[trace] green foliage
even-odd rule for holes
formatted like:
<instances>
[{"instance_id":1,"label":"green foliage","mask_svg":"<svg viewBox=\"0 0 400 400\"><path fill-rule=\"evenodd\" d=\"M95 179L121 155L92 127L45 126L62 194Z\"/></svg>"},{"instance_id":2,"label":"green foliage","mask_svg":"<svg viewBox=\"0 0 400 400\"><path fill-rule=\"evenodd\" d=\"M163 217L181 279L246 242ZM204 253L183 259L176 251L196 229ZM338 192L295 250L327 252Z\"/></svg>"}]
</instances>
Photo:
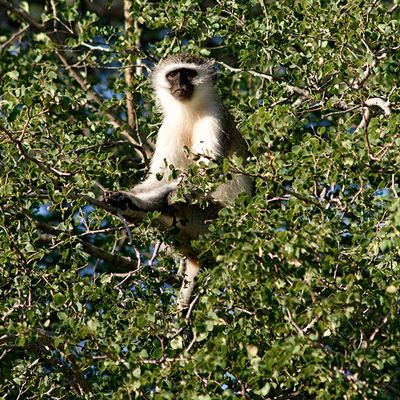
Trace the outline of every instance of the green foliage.
<instances>
[{"instance_id":1,"label":"green foliage","mask_svg":"<svg viewBox=\"0 0 400 400\"><path fill-rule=\"evenodd\" d=\"M33 398L88 399L236 399L398 399L400 395L400 330L399 313L400 263L399 139L400 11L396 1L309 1L279 2L218 0L211 6L191 1L131 1L130 10L136 24L124 31L121 7L107 8L100 2L75 2L56 0L43 10L40 2L24 2L18 10L3 0L0 5L9 11L1 16L0 51L0 393L1 399ZM146 78L150 62L177 50L209 55L221 62L217 87L248 141L254 158L244 167L241 160L226 160L220 165L211 165L206 177L194 166L180 195L198 197L238 169L255 177L255 198L238 198L234 207L222 210L208 233L193 244L206 264L198 280L196 303L187 321L176 314L175 305L179 284L174 277L177 254L168 246L158 255L157 240L169 243L174 232L163 234L152 226L156 212L130 228L133 242L129 243L122 221L94 205L90 198L99 197L101 186L109 190L131 187L147 170L149 147L145 145L157 132L159 120ZM134 65L130 87L137 119L130 125L127 118L125 70Z\"/></svg>"}]
</instances>

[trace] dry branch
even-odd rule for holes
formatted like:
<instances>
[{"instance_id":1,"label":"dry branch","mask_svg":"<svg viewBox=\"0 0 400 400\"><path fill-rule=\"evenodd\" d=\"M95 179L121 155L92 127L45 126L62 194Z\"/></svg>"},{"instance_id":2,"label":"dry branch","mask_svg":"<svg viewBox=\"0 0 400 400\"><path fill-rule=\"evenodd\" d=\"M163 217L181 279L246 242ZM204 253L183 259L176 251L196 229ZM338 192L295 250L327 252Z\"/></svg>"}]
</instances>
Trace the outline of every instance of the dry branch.
<instances>
[{"instance_id":1,"label":"dry branch","mask_svg":"<svg viewBox=\"0 0 400 400\"><path fill-rule=\"evenodd\" d=\"M127 60L128 64L128 68L124 69L125 81L127 86L126 99L127 103L127 107L128 125L132 128L136 126L137 122L135 106L133 98L133 94L131 91L133 80L133 67L130 65L133 64L132 56L128 54ZM124 0L124 7L125 29L125 33L128 40L133 36L133 32L135 27L133 19L130 11L132 3L130 0Z\"/></svg>"},{"instance_id":2,"label":"dry branch","mask_svg":"<svg viewBox=\"0 0 400 400\"><path fill-rule=\"evenodd\" d=\"M380 161L381 157L376 156L373 152L371 145L369 141L368 132L368 128L370 121L372 117L372 112L370 107L374 106L378 107L382 109L386 117L390 116L391 112L389 105L391 104L389 102L377 97L368 99L364 102L365 106L361 107L362 111L362 117L361 121L355 130L355 134L361 130L362 130L364 135L364 139L367 146L368 154L369 158L374 161Z\"/></svg>"},{"instance_id":3,"label":"dry branch","mask_svg":"<svg viewBox=\"0 0 400 400\"><path fill-rule=\"evenodd\" d=\"M41 32L45 32L46 30L46 26L41 24L33 19L30 15L18 9L11 3L5 0L0 0L0 5L4 7L16 17L20 21L28 23L31 27L37 31Z\"/></svg>"}]
</instances>

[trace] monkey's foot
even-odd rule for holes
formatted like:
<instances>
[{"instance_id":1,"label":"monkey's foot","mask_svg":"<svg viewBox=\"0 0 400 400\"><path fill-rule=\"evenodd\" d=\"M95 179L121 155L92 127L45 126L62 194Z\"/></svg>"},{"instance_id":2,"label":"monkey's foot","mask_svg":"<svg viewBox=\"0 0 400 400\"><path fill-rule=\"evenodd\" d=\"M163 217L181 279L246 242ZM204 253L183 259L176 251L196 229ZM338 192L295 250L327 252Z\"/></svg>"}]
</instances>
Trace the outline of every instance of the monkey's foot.
<instances>
[{"instance_id":1,"label":"monkey's foot","mask_svg":"<svg viewBox=\"0 0 400 400\"><path fill-rule=\"evenodd\" d=\"M133 210L138 209L132 201L130 197L129 192L104 192L103 197L104 202L113 207L118 208L124 211L126 210L135 209Z\"/></svg>"}]
</instances>

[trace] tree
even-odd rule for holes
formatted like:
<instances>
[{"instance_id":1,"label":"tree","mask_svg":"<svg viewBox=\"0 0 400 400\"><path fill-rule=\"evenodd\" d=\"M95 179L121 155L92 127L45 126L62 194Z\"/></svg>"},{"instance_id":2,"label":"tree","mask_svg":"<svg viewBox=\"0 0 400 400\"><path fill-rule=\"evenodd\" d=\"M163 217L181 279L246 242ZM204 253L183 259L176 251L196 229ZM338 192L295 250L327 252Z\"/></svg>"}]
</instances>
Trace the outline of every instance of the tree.
<instances>
[{"instance_id":1,"label":"tree","mask_svg":"<svg viewBox=\"0 0 400 400\"><path fill-rule=\"evenodd\" d=\"M217 398L288 399L395 399L400 397L399 247L400 243L399 142L400 10L396 1L308 1L280 2L220 0L209 2L127 0L115 3L59 0L14 3L0 0L1 11L0 240L1 297L0 366L0 396L5 399L53 398L68 399L212 399ZM169 245L176 232L155 226L159 213L142 214L129 225L101 201L102 188L113 190L130 187L145 174L159 120L146 76L152 63L166 54L183 50L212 57L219 62L218 88L250 144L253 158L243 171L254 176L257 189L253 199L240 198L232 208L222 210L208 232L193 244L203 259L212 261L199 277L194 300L186 316L176 314L175 301L179 285L175 277L179 254ZM229 179L236 160L226 160L208 171L217 180ZM192 171L185 184L188 191L203 191L213 183Z\"/></svg>"}]
</instances>

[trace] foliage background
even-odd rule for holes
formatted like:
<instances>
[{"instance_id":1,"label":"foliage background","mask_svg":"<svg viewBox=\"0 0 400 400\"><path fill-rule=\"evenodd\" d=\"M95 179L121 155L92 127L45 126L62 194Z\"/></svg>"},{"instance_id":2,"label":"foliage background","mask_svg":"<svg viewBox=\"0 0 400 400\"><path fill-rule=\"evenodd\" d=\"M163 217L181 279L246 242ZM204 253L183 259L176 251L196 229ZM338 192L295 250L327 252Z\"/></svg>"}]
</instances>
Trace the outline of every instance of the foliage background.
<instances>
[{"instance_id":1,"label":"foliage background","mask_svg":"<svg viewBox=\"0 0 400 400\"><path fill-rule=\"evenodd\" d=\"M399 143L400 10L398 1L202 1L75 1L59 0L20 2L0 1L0 271L0 399L216 399L396 399L400 397L399 246L400 242ZM195 243L204 260L215 260L199 277L196 301L187 319L177 317L174 305L179 284L174 277L177 265L175 249L159 243L170 240L150 225L154 214L131 226L132 240L129 244L123 223L92 200L101 195L101 186L109 190L130 187L144 175L159 120L146 77L150 66L164 55L183 50L212 57L220 63L218 88L255 154L245 171L255 177L257 192L253 199L239 199L234 208L223 210L207 236ZM218 174L229 174L229 163Z\"/></svg>"}]
</instances>

